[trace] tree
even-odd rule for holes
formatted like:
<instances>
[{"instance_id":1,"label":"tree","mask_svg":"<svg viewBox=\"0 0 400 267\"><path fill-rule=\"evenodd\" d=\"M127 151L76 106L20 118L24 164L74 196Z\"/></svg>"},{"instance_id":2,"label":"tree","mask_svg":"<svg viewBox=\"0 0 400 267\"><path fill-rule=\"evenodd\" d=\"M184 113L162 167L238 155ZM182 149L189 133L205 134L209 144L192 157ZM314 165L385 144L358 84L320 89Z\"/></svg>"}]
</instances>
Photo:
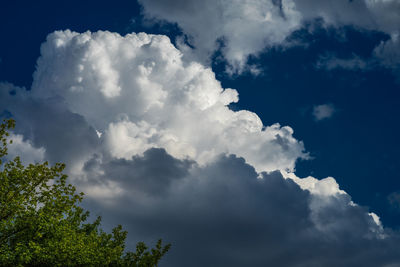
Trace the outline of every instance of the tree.
<instances>
[{"instance_id":1,"label":"tree","mask_svg":"<svg viewBox=\"0 0 400 267\"><path fill-rule=\"evenodd\" d=\"M76 188L72 185L67 183L67 176L62 173L65 165L58 163L51 167L47 162L40 164L31 164L27 166L23 166L19 158L9 161L3 160L7 153L8 140L9 130L13 128L15 124L13 120L6 120L0 126L0 266L141 266L156 266L165 253L169 250L170 244L163 246L161 239L151 251L143 242L138 243L135 252L124 252L127 233L120 225L114 228L111 234L106 233L100 228L101 218L99 217L92 223L87 223L89 212L77 205L82 201L83 193L76 193Z\"/></svg>"}]
</instances>

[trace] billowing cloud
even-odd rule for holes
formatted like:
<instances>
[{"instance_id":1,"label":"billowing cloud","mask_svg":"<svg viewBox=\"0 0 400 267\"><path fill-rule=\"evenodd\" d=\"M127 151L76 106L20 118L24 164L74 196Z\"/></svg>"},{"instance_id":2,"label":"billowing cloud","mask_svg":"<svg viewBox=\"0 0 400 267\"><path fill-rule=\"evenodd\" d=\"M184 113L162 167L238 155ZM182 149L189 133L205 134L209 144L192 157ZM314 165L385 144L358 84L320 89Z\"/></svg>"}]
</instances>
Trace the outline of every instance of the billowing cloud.
<instances>
[{"instance_id":1,"label":"billowing cloud","mask_svg":"<svg viewBox=\"0 0 400 267\"><path fill-rule=\"evenodd\" d=\"M332 104L322 104L313 107L313 111L312 113L314 117L315 120L318 121L322 120L327 119L333 116L336 111L334 105Z\"/></svg>"},{"instance_id":2,"label":"billowing cloud","mask_svg":"<svg viewBox=\"0 0 400 267\"><path fill-rule=\"evenodd\" d=\"M147 34L129 34L124 37L108 32L87 33L80 34L68 31L51 33L42 47L42 55L39 59L32 90L36 98L42 101L48 98L61 97L72 112L77 113L84 117L90 125L103 134L101 138L106 148L113 157L128 159L153 147L162 147L175 157L183 159L189 157L201 163L206 163L222 153L232 153L243 157L259 171L286 170L294 170L295 163L298 158L307 158L303 144L293 137L293 129L276 124L266 127L255 113L243 110L234 112L228 108L229 103L238 102L238 95L235 89L223 89L211 70L195 62L182 62L182 54L172 45L167 37Z\"/></svg>"},{"instance_id":3,"label":"billowing cloud","mask_svg":"<svg viewBox=\"0 0 400 267\"><path fill-rule=\"evenodd\" d=\"M144 8L144 13L147 18L158 21L166 21L179 24L185 34L189 36L189 40L195 48L192 52L196 54L198 58L209 58L220 46L220 41L223 41L222 53L230 65L229 70L235 72L240 72L244 70L251 70L251 66L247 66L246 62L249 55L257 56L260 52L272 46L284 44L288 36L308 22L321 18L325 25L331 25L338 27L349 25L362 29L383 31L392 37L385 46L385 51L378 53L384 56L384 60L392 60L386 55L393 52L399 57L398 49L391 49L392 43L397 43L395 36L399 34L400 16L400 2L396 0L364 0L356 1L340 0L336 1L324 0L265 0L245 1L233 0L199 1L191 0L187 1L175 0L161 1L157 0L139 1ZM395 67L391 63L389 67Z\"/></svg>"},{"instance_id":4,"label":"billowing cloud","mask_svg":"<svg viewBox=\"0 0 400 267\"><path fill-rule=\"evenodd\" d=\"M163 266L265 266L387 266L400 263L397 251L400 245L398 237L383 229L377 216L373 213L369 214L367 209L354 204L345 192L327 195L313 194L301 189L292 179L286 179L278 172L259 174L241 158L232 155L219 157L213 162L202 166L182 160L174 159L162 149L150 149L144 153L143 157L135 157L130 160L116 159L105 162L94 160L87 169L101 169L105 171L99 176L96 171L90 175L101 185L112 179L121 190L114 198L112 202L99 196L99 200L88 199L87 203L93 211L103 214L108 224L125 223L133 240L152 242L158 237L163 237L165 241L172 242L172 249L163 262ZM106 203L99 205L103 199Z\"/></svg>"},{"instance_id":5,"label":"billowing cloud","mask_svg":"<svg viewBox=\"0 0 400 267\"><path fill-rule=\"evenodd\" d=\"M357 266L389 266L400 262L398 255L399 242L397 234L383 227L377 215L351 201L350 196L343 191L332 177L319 180L312 177L301 179L294 174L296 160L308 158L302 143L294 138L292 128L278 125L264 126L257 115L248 111L231 111L228 105L239 100L235 89L223 89L211 70L196 62L183 60L181 52L174 47L167 37L142 33L123 36L109 32L83 33L60 31L49 35L42 47L32 87L29 91L7 84L0 84L0 97L1 112L13 116L17 121L15 132L25 143L42 150L47 160L66 162L70 167L67 171L76 185L88 195L86 204L95 214L100 212L108 224L122 223L129 231L131 245L140 240L150 241L160 237L175 245L165 259L166 266L188 265L193 266L221 265L240 266L251 264L255 266Z\"/></svg>"}]
</instances>

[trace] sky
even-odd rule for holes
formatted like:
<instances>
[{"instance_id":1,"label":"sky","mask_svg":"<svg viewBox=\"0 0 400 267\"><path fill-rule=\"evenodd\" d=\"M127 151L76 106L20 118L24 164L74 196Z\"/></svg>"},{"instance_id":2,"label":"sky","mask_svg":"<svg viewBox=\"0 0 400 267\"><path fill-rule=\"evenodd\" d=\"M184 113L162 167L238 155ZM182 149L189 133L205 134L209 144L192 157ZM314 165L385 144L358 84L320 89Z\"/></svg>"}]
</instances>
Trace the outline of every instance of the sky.
<instances>
[{"instance_id":1,"label":"sky","mask_svg":"<svg viewBox=\"0 0 400 267\"><path fill-rule=\"evenodd\" d=\"M161 262L164 266L400 266L400 202L398 120L400 109L400 0L241 0L189 0L43 1L16 1L0 3L0 118L15 118L17 125L11 136L14 142L9 151L9 158L20 154L24 162L65 162L70 181L86 194L83 205L95 215L102 215L105 229L120 223L128 232L128 248L142 240L152 244L159 238L172 243L172 249Z\"/></svg>"}]
</instances>

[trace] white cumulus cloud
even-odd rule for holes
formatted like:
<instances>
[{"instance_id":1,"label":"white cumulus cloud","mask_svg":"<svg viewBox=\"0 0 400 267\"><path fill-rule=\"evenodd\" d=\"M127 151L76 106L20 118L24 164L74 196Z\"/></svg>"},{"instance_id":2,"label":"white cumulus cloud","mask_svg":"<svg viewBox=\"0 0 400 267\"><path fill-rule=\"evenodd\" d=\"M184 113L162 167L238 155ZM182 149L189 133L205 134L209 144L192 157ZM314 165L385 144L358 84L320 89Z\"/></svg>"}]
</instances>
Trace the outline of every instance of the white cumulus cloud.
<instances>
[{"instance_id":1,"label":"white cumulus cloud","mask_svg":"<svg viewBox=\"0 0 400 267\"><path fill-rule=\"evenodd\" d=\"M211 70L196 62L186 62L182 60L182 54L171 43L167 37L142 33L123 36L108 32L87 33L80 34L69 31L51 33L42 47L42 55L39 59L32 90L36 98L43 99L59 96L64 100L71 111L80 114L99 132L104 133L101 137L113 157L128 159L152 147L163 147L172 155L179 158L191 158L201 163L206 163L222 153L230 153L242 156L259 171L286 170L294 170L296 159L308 157L304 150L303 143L293 138L293 131L289 126L282 127L278 124L265 127L259 117L254 113L245 110L237 111L230 110L228 104L238 101L238 93L233 89L223 89ZM102 74L110 72L110 76Z\"/></svg>"}]
</instances>

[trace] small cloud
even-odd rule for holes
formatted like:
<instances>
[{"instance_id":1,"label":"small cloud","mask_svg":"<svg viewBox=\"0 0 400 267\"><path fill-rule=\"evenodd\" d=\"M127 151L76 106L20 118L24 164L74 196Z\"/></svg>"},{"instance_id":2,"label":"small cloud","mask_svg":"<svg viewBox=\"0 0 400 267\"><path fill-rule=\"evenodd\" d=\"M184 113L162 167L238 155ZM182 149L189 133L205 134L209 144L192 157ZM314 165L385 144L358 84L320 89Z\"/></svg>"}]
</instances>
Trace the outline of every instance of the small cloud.
<instances>
[{"instance_id":1,"label":"small cloud","mask_svg":"<svg viewBox=\"0 0 400 267\"><path fill-rule=\"evenodd\" d=\"M336 111L334 105L330 104L321 104L323 105L318 105L313 107L313 113L312 111L315 120L317 121L321 121L322 120L327 119L333 116L333 115Z\"/></svg>"}]
</instances>

